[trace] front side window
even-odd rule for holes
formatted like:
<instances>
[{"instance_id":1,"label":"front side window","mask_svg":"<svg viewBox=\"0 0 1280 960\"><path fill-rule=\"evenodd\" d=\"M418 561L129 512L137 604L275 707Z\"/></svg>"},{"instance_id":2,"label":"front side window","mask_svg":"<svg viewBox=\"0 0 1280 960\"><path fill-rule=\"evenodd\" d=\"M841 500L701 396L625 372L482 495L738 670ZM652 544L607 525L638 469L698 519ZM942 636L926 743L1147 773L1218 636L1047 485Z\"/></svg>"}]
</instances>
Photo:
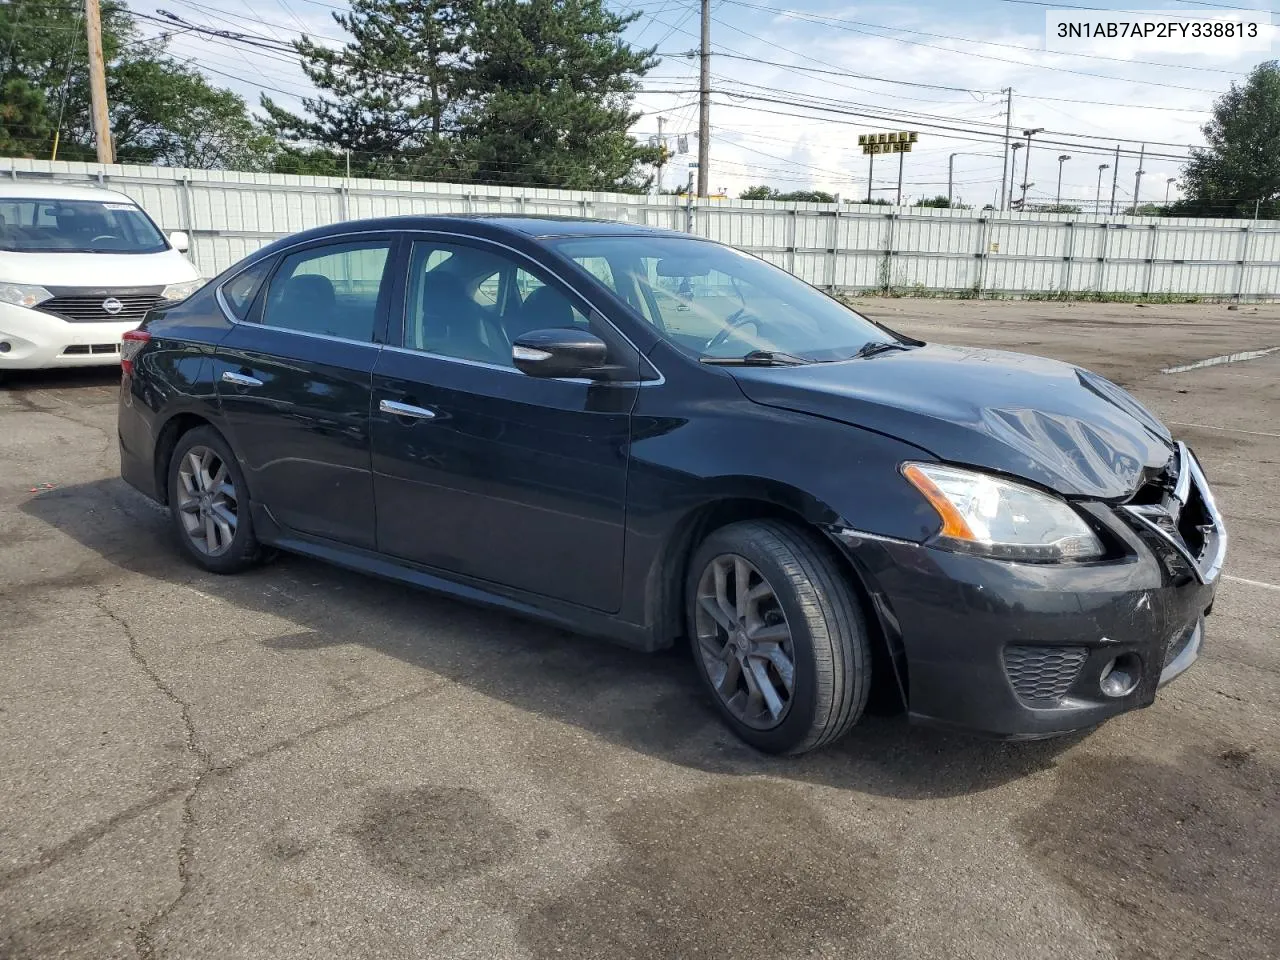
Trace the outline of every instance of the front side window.
<instances>
[{"instance_id":1,"label":"front side window","mask_svg":"<svg viewBox=\"0 0 1280 960\"><path fill-rule=\"evenodd\" d=\"M114 253L133 254L161 252L168 249L167 241L147 215L136 205L128 202L0 198L0 251L28 253Z\"/></svg>"},{"instance_id":2,"label":"front side window","mask_svg":"<svg viewBox=\"0 0 1280 960\"><path fill-rule=\"evenodd\" d=\"M519 262L498 251L423 239L412 244L404 325L404 345L409 348L460 359L512 366L512 342L520 336L533 330L562 327L591 327L587 318L564 292Z\"/></svg>"},{"instance_id":3,"label":"front side window","mask_svg":"<svg viewBox=\"0 0 1280 960\"><path fill-rule=\"evenodd\" d=\"M365 342L372 342L377 318L377 307L391 247L390 240L327 245L308 249L286 256L270 282L261 322L268 326Z\"/></svg>"},{"instance_id":4,"label":"front side window","mask_svg":"<svg viewBox=\"0 0 1280 960\"><path fill-rule=\"evenodd\" d=\"M702 360L738 358L754 351L767 351L807 361L846 360L871 343L897 343L890 334L853 311L777 267L726 246L682 237L611 236L571 238L553 242L553 247L598 278L675 346Z\"/></svg>"}]
</instances>

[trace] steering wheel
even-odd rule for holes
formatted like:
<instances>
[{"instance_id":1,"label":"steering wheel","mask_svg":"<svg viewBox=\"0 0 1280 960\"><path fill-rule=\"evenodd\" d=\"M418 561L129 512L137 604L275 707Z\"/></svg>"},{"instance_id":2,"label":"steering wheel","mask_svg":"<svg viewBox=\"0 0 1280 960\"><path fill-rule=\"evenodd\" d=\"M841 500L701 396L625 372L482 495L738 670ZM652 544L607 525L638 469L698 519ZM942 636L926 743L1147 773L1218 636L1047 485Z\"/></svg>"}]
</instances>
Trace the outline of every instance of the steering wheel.
<instances>
[{"instance_id":1,"label":"steering wheel","mask_svg":"<svg viewBox=\"0 0 1280 960\"><path fill-rule=\"evenodd\" d=\"M749 312L746 307L742 307L726 318L724 327L711 338L704 346L704 350L708 352L728 341L734 333L745 326L754 325L758 327L759 319Z\"/></svg>"}]
</instances>

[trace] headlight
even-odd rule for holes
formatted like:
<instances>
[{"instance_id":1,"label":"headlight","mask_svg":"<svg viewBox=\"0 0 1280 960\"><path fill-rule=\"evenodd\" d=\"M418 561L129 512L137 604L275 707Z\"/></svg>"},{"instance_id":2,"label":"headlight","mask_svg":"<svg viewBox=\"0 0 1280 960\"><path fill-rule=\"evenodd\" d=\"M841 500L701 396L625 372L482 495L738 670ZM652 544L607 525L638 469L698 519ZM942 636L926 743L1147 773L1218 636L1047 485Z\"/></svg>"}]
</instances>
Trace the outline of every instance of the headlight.
<instances>
[{"instance_id":1,"label":"headlight","mask_svg":"<svg viewBox=\"0 0 1280 960\"><path fill-rule=\"evenodd\" d=\"M161 295L163 299L170 301L178 301L186 299L202 287L207 281L202 278L170 284L163 289Z\"/></svg>"},{"instance_id":2,"label":"headlight","mask_svg":"<svg viewBox=\"0 0 1280 960\"><path fill-rule=\"evenodd\" d=\"M903 475L922 493L942 518L943 526L938 538L939 544L957 550L1013 560L1043 561L1092 559L1104 554L1104 547L1080 515L1065 501L1023 485L982 473L938 464L908 463L902 466Z\"/></svg>"},{"instance_id":3,"label":"headlight","mask_svg":"<svg viewBox=\"0 0 1280 960\"><path fill-rule=\"evenodd\" d=\"M0 282L0 302L31 308L53 297L53 294L43 287L35 285Z\"/></svg>"}]
</instances>

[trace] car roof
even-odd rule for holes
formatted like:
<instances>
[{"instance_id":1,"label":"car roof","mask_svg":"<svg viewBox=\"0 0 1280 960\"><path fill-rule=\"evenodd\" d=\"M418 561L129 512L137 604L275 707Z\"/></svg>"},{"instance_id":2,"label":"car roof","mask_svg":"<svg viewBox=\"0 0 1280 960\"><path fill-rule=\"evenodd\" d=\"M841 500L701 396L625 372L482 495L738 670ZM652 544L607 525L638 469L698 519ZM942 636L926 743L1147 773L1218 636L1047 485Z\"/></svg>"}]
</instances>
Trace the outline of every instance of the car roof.
<instances>
[{"instance_id":1,"label":"car roof","mask_svg":"<svg viewBox=\"0 0 1280 960\"><path fill-rule=\"evenodd\" d=\"M529 215L447 214L443 215L409 215L363 220L345 221L307 230L283 239L292 242L302 239L320 239L330 235L387 230L438 230L490 237L514 233L530 239L540 240L576 236L608 236L621 235L689 237L685 233L656 227L613 220L543 215Z\"/></svg>"},{"instance_id":2,"label":"car roof","mask_svg":"<svg viewBox=\"0 0 1280 960\"><path fill-rule=\"evenodd\" d=\"M55 181L24 182L0 179L0 200L14 199L64 200L69 201L80 200L137 204L132 198L122 193L91 185L78 185Z\"/></svg>"}]
</instances>

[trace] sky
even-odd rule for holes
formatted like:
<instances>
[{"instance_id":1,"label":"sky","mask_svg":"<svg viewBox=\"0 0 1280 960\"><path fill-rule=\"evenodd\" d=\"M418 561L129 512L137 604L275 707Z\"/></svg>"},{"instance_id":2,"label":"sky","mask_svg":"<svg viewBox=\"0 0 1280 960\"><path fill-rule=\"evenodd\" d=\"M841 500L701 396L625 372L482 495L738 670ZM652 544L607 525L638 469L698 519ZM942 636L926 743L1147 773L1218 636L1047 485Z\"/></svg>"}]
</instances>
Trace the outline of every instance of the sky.
<instances>
[{"instance_id":1,"label":"sky","mask_svg":"<svg viewBox=\"0 0 1280 960\"><path fill-rule=\"evenodd\" d=\"M1240 22L1232 10L1266 9L1265 0L1156 2L995 0L851 3L822 0L712 0L711 188L735 196L748 185L767 184L783 190L822 189L849 199L867 196L868 160L857 145L858 134L915 129L919 140L903 161L903 201L947 193L949 164L954 167L953 197L977 206L999 200L1007 89L1012 88L1011 128L1020 143L1025 129L1044 128L1031 139L1029 177L1025 169L1026 150L1015 151L1015 184L1029 181L1028 202L1054 202L1060 170L1062 202L1109 204L1114 174L1116 206L1132 204L1140 147L1146 143L1140 199L1151 203L1178 196L1176 179L1189 146L1204 144L1200 129L1214 100L1270 55L1269 15L1259 18L1264 34L1251 41L1140 38L1072 40L1067 52L1046 50L1047 12L1090 23L1152 19L1145 11L1162 11L1176 23L1207 15ZM696 157L698 60L699 8L697 0L608 0L613 10L640 14L624 35L636 47L655 47L662 60L644 79L633 134L644 140L658 134L658 118L672 150L687 136L690 155L675 155L663 173L666 187L684 182ZM339 43L344 35L330 15L346 6L339 0L132 0L136 11L168 10L189 22L287 40L304 31L321 42ZM261 92L293 108L311 88L291 58L187 32L172 35L169 51L256 104ZM894 200L897 191L898 157L877 156L873 197ZM145 33L165 30L147 20Z\"/></svg>"}]
</instances>

